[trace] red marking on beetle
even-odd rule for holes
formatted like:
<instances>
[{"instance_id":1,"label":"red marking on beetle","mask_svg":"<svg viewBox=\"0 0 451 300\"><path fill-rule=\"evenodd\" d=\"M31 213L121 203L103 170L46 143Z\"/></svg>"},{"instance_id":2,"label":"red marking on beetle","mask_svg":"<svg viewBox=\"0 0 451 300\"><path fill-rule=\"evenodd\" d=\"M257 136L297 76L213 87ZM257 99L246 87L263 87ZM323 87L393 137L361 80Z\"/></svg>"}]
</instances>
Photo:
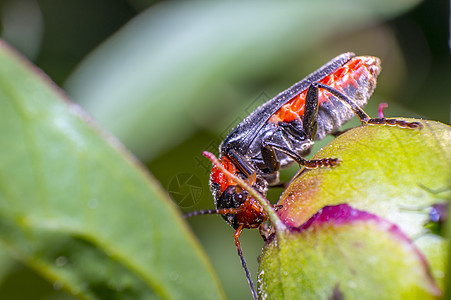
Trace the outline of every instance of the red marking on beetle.
<instances>
[{"instance_id":1,"label":"red marking on beetle","mask_svg":"<svg viewBox=\"0 0 451 300\"><path fill-rule=\"evenodd\" d=\"M353 86L358 89L358 80L362 78L367 78L372 81L378 74L374 74L375 70L376 59L369 57L355 57L332 73L328 75L318 82L325 84L342 92L348 86ZM269 121L277 124L280 122L290 122L296 119L300 119L304 114L305 101L307 92L307 89L306 89L283 106L271 117ZM320 90L318 96L318 104L320 105L325 102L328 101L332 94L325 90Z\"/></svg>"},{"instance_id":2,"label":"red marking on beetle","mask_svg":"<svg viewBox=\"0 0 451 300\"><path fill-rule=\"evenodd\" d=\"M214 165L212 169L212 170L210 178L211 182L219 184L221 193L225 191L229 186L234 185L238 185L231 178L222 172L219 168ZM220 160L221 165L225 168L231 173L235 175L237 175L237 171L235 165L230 160L230 159L225 156L222 156Z\"/></svg>"},{"instance_id":3,"label":"red marking on beetle","mask_svg":"<svg viewBox=\"0 0 451 300\"><path fill-rule=\"evenodd\" d=\"M236 215L237 219L237 223L243 226L243 228L255 228L259 227L264 220L268 219L267 215L257 200L251 197L247 197L244 203L240 207L241 212Z\"/></svg>"}]
</instances>

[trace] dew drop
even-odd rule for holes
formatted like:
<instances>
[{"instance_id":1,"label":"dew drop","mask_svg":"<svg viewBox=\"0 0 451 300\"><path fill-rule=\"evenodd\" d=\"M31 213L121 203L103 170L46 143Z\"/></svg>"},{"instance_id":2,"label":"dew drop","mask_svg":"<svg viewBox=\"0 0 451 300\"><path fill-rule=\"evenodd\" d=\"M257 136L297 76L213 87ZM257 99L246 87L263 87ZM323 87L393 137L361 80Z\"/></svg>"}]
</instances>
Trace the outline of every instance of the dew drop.
<instances>
[{"instance_id":1,"label":"dew drop","mask_svg":"<svg viewBox=\"0 0 451 300\"><path fill-rule=\"evenodd\" d=\"M177 281L179 277L179 274L176 272L170 272L169 275L169 279L172 281Z\"/></svg>"},{"instance_id":2,"label":"dew drop","mask_svg":"<svg viewBox=\"0 0 451 300\"><path fill-rule=\"evenodd\" d=\"M440 271L436 271L435 274L437 278L444 278L445 274L444 273Z\"/></svg>"},{"instance_id":3,"label":"dew drop","mask_svg":"<svg viewBox=\"0 0 451 300\"><path fill-rule=\"evenodd\" d=\"M61 290L63 287L63 283L60 281L56 280L53 284L53 289L56 290Z\"/></svg>"},{"instance_id":4,"label":"dew drop","mask_svg":"<svg viewBox=\"0 0 451 300\"><path fill-rule=\"evenodd\" d=\"M55 265L58 267L62 267L66 265L68 261L67 257L63 256L59 256L55 261Z\"/></svg>"}]
</instances>

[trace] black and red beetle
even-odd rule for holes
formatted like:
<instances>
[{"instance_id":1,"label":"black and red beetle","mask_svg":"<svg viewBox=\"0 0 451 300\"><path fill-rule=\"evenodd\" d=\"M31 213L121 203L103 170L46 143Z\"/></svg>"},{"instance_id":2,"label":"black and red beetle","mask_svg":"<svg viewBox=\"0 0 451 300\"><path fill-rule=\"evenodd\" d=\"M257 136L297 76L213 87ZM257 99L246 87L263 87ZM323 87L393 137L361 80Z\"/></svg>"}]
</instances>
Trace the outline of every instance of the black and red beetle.
<instances>
[{"instance_id":1,"label":"black and red beetle","mask_svg":"<svg viewBox=\"0 0 451 300\"><path fill-rule=\"evenodd\" d=\"M377 77L381 70L380 59L370 56L362 56L356 57L354 53L344 53L331 60L322 67L260 106L236 127L232 131L220 146L220 164L236 176L247 181L258 192L265 196L268 187L278 183L278 171L294 162L309 169L323 167L334 167L340 163L334 158L315 160L307 160L302 157L310 152L315 140L322 140L326 135L337 133L342 125L356 114L363 125L387 125L413 129L422 127L420 123L384 118L370 118L362 109L375 89ZM268 217L256 200L249 196L247 192L217 167L213 166L210 179L210 185L217 209L187 213L185 217L206 214L221 214L236 231L234 235L236 244L255 299L257 296L243 257L238 239L243 228L255 228L260 226Z\"/></svg>"}]
</instances>

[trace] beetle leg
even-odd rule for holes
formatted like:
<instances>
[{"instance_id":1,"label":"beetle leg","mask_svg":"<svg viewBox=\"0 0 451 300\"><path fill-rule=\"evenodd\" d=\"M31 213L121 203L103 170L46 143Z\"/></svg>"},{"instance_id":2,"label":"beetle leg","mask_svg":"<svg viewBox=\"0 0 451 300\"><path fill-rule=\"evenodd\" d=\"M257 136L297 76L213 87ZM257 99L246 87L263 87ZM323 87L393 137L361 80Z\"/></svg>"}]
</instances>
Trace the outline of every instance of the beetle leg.
<instances>
[{"instance_id":1,"label":"beetle leg","mask_svg":"<svg viewBox=\"0 0 451 300\"><path fill-rule=\"evenodd\" d=\"M292 158L300 165L302 165L306 167L304 168L311 169L315 169L325 167L334 167L338 165L339 164L339 160L335 158L328 158L316 160L307 160L302 157L298 154L293 151L292 150L274 143L268 142L266 143L267 147L271 147L278 150L279 151L284 153Z\"/></svg>"},{"instance_id":2,"label":"beetle leg","mask_svg":"<svg viewBox=\"0 0 451 300\"><path fill-rule=\"evenodd\" d=\"M243 268L244 268L246 275L248 281L251 289L252 295L254 300L258 300L258 297L252 280L250 274L249 270L248 270L246 262L242 253L242 250L240 245L239 238L243 229L243 225L240 225L236 230L234 234L235 244L237 248L238 254L241 260Z\"/></svg>"},{"instance_id":3,"label":"beetle leg","mask_svg":"<svg viewBox=\"0 0 451 300\"><path fill-rule=\"evenodd\" d=\"M229 158L233 161L233 162L240 170L247 177L251 176L254 173L256 173L256 171L247 160L242 157L242 155L238 154L235 150L231 149L228 153Z\"/></svg>"},{"instance_id":4,"label":"beetle leg","mask_svg":"<svg viewBox=\"0 0 451 300\"><path fill-rule=\"evenodd\" d=\"M280 168L280 162L277 156L276 152L272 146L270 146L269 142L262 141L261 154L265 165L269 170L270 173L277 172Z\"/></svg>"},{"instance_id":5,"label":"beetle leg","mask_svg":"<svg viewBox=\"0 0 451 300\"><path fill-rule=\"evenodd\" d=\"M294 122L278 122L279 129L275 132L270 130L263 134L261 141L261 151L262 159L266 168L268 168L269 172L274 172L280 170L280 160L277 155L277 152L272 145L274 144L278 144L286 149L290 149L292 152L301 153L302 155L306 155L310 152L313 142L305 133L301 122L295 124ZM294 145L298 143L296 151L292 150L291 145ZM275 142L273 139L275 138L281 141ZM316 128L313 133L316 134Z\"/></svg>"},{"instance_id":6,"label":"beetle leg","mask_svg":"<svg viewBox=\"0 0 451 300\"><path fill-rule=\"evenodd\" d=\"M317 160L307 160L289 148L270 141L271 136L269 135L263 137L261 150L262 156L266 166L272 171L276 171L280 169L280 163L277 157L276 150L284 153L289 156L300 165L302 165L309 169L314 169L322 167L334 167L340 163L338 159L329 158ZM289 134L293 134L295 129L293 126ZM316 127L311 133L316 134ZM304 139L306 138L305 134L302 132ZM300 137L301 132L297 131ZM316 123L316 119L311 122Z\"/></svg>"},{"instance_id":7,"label":"beetle leg","mask_svg":"<svg viewBox=\"0 0 451 300\"><path fill-rule=\"evenodd\" d=\"M309 88L309 89L317 89L321 88L326 90L335 96L340 100L350 106L350 107L360 120L362 124L373 125L381 125L396 126L402 128L408 128L413 129L422 127L421 123L417 122L408 122L401 120L386 118L371 118L351 99L336 89L324 84L317 82L313 82Z\"/></svg>"},{"instance_id":8,"label":"beetle leg","mask_svg":"<svg viewBox=\"0 0 451 300\"><path fill-rule=\"evenodd\" d=\"M284 191L288 186L289 182L278 182L278 183L270 185L271 188L282 188Z\"/></svg>"},{"instance_id":9,"label":"beetle leg","mask_svg":"<svg viewBox=\"0 0 451 300\"><path fill-rule=\"evenodd\" d=\"M304 112L303 123L303 130L309 139L314 140L316 136L317 126L317 119L319 103L318 98L318 87L313 84L311 84L308 89L306 95Z\"/></svg>"}]
</instances>

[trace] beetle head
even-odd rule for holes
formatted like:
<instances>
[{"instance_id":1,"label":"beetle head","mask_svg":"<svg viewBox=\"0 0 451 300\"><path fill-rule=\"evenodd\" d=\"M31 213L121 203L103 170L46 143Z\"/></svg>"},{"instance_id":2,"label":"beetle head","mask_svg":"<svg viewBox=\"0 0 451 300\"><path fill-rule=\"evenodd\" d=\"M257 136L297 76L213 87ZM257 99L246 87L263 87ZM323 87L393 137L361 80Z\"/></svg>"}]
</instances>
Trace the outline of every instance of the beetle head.
<instances>
[{"instance_id":1,"label":"beetle head","mask_svg":"<svg viewBox=\"0 0 451 300\"><path fill-rule=\"evenodd\" d=\"M238 214L227 214L222 216L230 225L236 229L239 225L243 224L246 228L255 227L257 226L253 226L261 221L262 210L257 201L248 195L248 192L240 187L234 180L225 174L216 167L213 167L210 179L210 188L214 198L215 204L218 209L225 209L234 208L244 210ZM256 175L255 173L249 177L247 177L239 171L233 163L226 156L222 156L220 160L221 164L230 172L234 175L248 182L249 185L261 194L265 194L267 187L267 181L261 176Z\"/></svg>"}]
</instances>

